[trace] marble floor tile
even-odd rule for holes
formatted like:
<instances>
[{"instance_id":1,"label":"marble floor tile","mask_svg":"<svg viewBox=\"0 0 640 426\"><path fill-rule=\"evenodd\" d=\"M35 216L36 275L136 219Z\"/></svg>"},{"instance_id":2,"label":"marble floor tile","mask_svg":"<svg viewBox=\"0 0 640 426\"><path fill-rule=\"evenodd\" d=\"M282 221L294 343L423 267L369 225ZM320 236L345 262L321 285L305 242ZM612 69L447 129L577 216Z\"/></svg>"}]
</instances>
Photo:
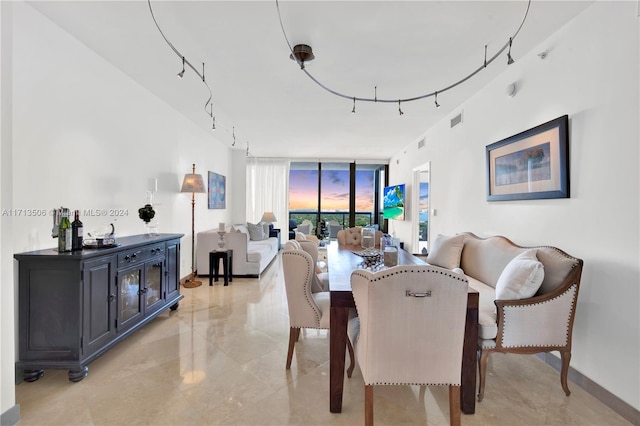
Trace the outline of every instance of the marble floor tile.
<instances>
[{"instance_id":1,"label":"marble floor tile","mask_svg":"<svg viewBox=\"0 0 640 426\"><path fill-rule=\"evenodd\" d=\"M351 379L344 379L343 413L329 413L329 339L327 330L304 330L296 345L291 370L285 370L289 334L288 311L280 258L276 259L259 279L237 278L226 288L221 281L209 287L207 277L202 277L203 286L180 290L184 296L178 310L165 312L89 365L89 375L79 383L69 383L66 370L45 370L45 376L33 383L21 383L16 386L16 401L20 406L20 425L353 425L364 424L364 382L357 366ZM535 356L493 354L489 360L485 399L476 405L476 415L462 415L462 425L626 425L630 424L570 381L572 396L566 397L561 388L558 373ZM445 425L449 424L448 391L445 387L379 386L374 388L374 413L376 425Z\"/></svg>"}]
</instances>

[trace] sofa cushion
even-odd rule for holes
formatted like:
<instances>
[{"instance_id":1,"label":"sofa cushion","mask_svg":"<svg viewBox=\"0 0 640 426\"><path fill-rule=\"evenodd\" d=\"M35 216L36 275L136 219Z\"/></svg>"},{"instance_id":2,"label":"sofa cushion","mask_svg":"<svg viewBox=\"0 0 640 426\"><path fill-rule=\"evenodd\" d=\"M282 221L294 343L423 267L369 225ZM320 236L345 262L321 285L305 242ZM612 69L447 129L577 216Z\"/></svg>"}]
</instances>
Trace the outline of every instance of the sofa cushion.
<instances>
[{"instance_id":1,"label":"sofa cushion","mask_svg":"<svg viewBox=\"0 0 640 426\"><path fill-rule=\"evenodd\" d=\"M270 254L272 250L272 243L268 240L254 241L249 241L247 247L247 261L252 262L259 262Z\"/></svg>"},{"instance_id":2,"label":"sofa cushion","mask_svg":"<svg viewBox=\"0 0 640 426\"><path fill-rule=\"evenodd\" d=\"M232 231L241 232L247 234L249 234L249 232L246 224L237 224L232 226Z\"/></svg>"},{"instance_id":3,"label":"sofa cushion","mask_svg":"<svg viewBox=\"0 0 640 426\"><path fill-rule=\"evenodd\" d=\"M264 228L262 224L253 224L249 222L247 222L247 227L249 232L250 240L255 241L260 241L265 239L264 230ZM266 237L268 238L268 233Z\"/></svg>"},{"instance_id":4,"label":"sofa cushion","mask_svg":"<svg viewBox=\"0 0 640 426\"><path fill-rule=\"evenodd\" d=\"M497 300L505 300L522 299L532 297L540 287L544 278L544 265L536 258L536 249L528 249L511 260L504 269L497 281L495 291Z\"/></svg>"},{"instance_id":5,"label":"sofa cushion","mask_svg":"<svg viewBox=\"0 0 640 426\"><path fill-rule=\"evenodd\" d=\"M460 259L464 243L464 235L448 236L439 234L436 238L426 259L427 263L448 269L452 269L460 267Z\"/></svg>"}]
</instances>

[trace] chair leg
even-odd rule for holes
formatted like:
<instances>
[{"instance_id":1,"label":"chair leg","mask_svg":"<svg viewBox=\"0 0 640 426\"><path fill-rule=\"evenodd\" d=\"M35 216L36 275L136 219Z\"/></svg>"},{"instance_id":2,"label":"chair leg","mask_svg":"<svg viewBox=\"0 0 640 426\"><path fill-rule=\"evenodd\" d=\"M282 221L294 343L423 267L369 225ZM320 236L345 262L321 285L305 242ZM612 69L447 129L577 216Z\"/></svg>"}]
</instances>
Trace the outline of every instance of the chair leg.
<instances>
[{"instance_id":1,"label":"chair leg","mask_svg":"<svg viewBox=\"0 0 640 426\"><path fill-rule=\"evenodd\" d=\"M373 426L373 385L365 385L365 426Z\"/></svg>"},{"instance_id":2,"label":"chair leg","mask_svg":"<svg viewBox=\"0 0 640 426\"><path fill-rule=\"evenodd\" d=\"M296 328L290 327L290 331L289 344L286 365L286 369L290 369L291 364L295 345L299 337L300 332L300 328Z\"/></svg>"},{"instance_id":3,"label":"chair leg","mask_svg":"<svg viewBox=\"0 0 640 426\"><path fill-rule=\"evenodd\" d=\"M481 402L483 400L486 381L486 373L487 361L490 351L484 350L483 352L482 348L479 348L478 358L479 376L479 383L478 402Z\"/></svg>"},{"instance_id":4,"label":"chair leg","mask_svg":"<svg viewBox=\"0 0 640 426\"><path fill-rule=\"evenodd\" d=\"M460 426L461 422L460 395L460 391L461 387L459 386L449 385L449 400L450 422L450 426Z\"/></svg>"},{"instance_id":5,"label":"chair leg","mask_svg":"<svg viewBox=\"0 0 640 426\"><path fill-rule=\"evenodd\" d=\"M347 374L348 378L352 378L352 373L354 369L355 365L355 359L354 350L350 339L347 336L347 347L350 357L350 364L348 369L347 370Z\"/></svg>"},{"instance_id":6,"label":"chair leg","mask_svg":"<svg viewBox=\"0 0 640 426\"><path fill-rule=\"evenodd\" d=\"M561 373L561 384L566 396L569 396L571 393L568 387L567 379L570 360L571 358L571 351L560 351L562 364Z\"/></svg>"}]
</instances>

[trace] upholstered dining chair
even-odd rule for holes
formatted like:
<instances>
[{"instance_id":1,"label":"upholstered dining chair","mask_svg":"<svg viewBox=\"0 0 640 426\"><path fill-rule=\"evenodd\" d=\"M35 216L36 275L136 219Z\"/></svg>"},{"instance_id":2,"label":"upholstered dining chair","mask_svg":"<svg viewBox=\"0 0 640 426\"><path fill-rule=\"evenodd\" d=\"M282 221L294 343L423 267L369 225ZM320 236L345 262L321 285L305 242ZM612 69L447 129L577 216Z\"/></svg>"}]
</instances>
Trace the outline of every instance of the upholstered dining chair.
<instances>
[{"instance_id":1,"label":"upholstered dining chair","mask_svg":"<svg viewBox=\"0 0 640 426\"><path fill-rule=\"evenodd\" d=\"M337 240L340 245L361 245L361 233L362 227L358 227L348 228L337 232L336 237ZM375 246L378 246L380 243L380 239L383 235L382 231L376 230L374 238Z\"/></svg>"},{"instance_id":2,"label":"upholstered dining chair","mask_svg":"<svg viewBox=\"0 0 640 426\"><path fill-rule=\"evenodd\" d=\"M319 240L317 236L313 235L305 234L301 232L296 231L295 234L295 240L300 241L307 240L312 241L317 245L319 245Z\"/></svg>"},{"instance_id":3,"label":"upholstered dining chair","mask_svg":"<svg viewBox=\"0 0 640 426\"><path fill-rule=\"evenodd\" d=\"M312 222L307 219L304 219L302 223L298 225L297 230L297 232L300 232L306 235L310 235L311 234L313 230L313 226Z\"/></svg>"},{"instance_id":4,"label":"upholstered dining chair","mask_svg":"<svg viewBox=\"0 0 640 426\"><path fill-rule=\"evenodd\" d=\"M306 251L298 249L287 249L282 252L282 261L289 314L290 328L289 344L286 365L286 369L290 369L295 345L299 338L301 328L330 329L330 296L329 291L312 293L311 289L312 279L315 272L313 259ZM350 338L347 338L347 346L350 356L350 365L346 374L351 377L355 364L354 353ZM354 311L352 321L357 321ZM350 330L357 330L357 327L350 326Z\"/></svg>"},{"instance_id":5,"label":"upholstered dining chair","mask_svg":"<svg viewBox=\"0 0 640 426\"><path fill-rule=\"evenodd\" d=\"M315 273L313 277L313 282L312 291L315 292L314 288L318 288L321 291L329 291L329 275L327 272L323 272L318 263L319 252L318 251L318 245L312 241L306 240L300 240L302 241L297 241L301 248L311 256L315 267Z\"/></svg>"},{"instance_id":6,"label":"upholstered dining chair","mask_svg":"<svg viewBox=\"0 0 640 426\"><path fill-rule=\"evenodd\" d=\"M464 276L439 267L425 265L396 267L374 273L364 270L355 270L351 276L351 284L360 322L360 333L355 346L356 356L365 382L365 425L373 425L373 385L441 385L449 387L450 425L460 425L460 396L462 357L467 301L468 281Z\"/></svg>"},{"instance_id":7,"label":"upholstered dining chair","mask_svg":"<svg viewBox=\"0 0 640 426\"><path fill-rule=\"evenodd\" d=\"M337 235L338 231L342 230L344 226L340 225L337 221L331 221L327 222L327 228L329 232L329 240L337 239Z\"/></svg>"}]
</instances>

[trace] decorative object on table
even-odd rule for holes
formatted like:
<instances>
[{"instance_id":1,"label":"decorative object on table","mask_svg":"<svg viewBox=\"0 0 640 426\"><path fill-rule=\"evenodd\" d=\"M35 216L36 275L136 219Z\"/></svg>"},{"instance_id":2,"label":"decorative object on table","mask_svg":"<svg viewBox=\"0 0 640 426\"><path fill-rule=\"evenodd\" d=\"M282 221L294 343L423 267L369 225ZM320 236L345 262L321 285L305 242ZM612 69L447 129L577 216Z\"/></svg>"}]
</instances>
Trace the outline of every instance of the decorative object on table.
<instances>
[{"instance_id":1,"label":"decorative object on table","mask_svg":"<svg viewBox=\"0 0 640 426\"><path fill-rule=\"evenodd\" d=\"M139 209L138 210L139 216L145 223L149 223L155 216L155 211L152 206L151 204L145 204L144 206Z\"/></svg>"},{"instance_id":2,"label":"decorative object on table","mask_svg":"<svg viewBox=\"0 0 640 426\"><path fill-rule=\"evenodd\" d=\"M58 252L68 252L72 251L72 231L71 224L69 220L69 208L60 208L60 216L58 228Z\"/></svg>"},{"instance_id":3,"label":"decorative object on table","mask_svg":"<svg viewBox=\"0 0 640 426\"><path fill-rule=\"evenodd\" d=\"M569 198L569 155L568 116L564 115L548 122L492 144L486 147L487 175L487 201L521 200L530 199Z\"/></svg>"},{"instance_id":4,"label":"decorative object on table","mask_svg":"<svg viewBox=\"0 0 640 426\"><path fill-rule=\"evenodd\" d=\"M120 244L117 244L116 239L115 227L113 223L110 223L108 227L104 227L100 229L93 229L87 232L87 238L83 240L83 246L87 248L107 248L116 247Z\"/></svg>"},{"instance_id":5,"label":"decorative object on table","mask_svg":"<svg viewBox=\"0 0 640 426\"><path fill-rule=\"evenodd\" d=\"M361 246L365 249L373 249L375 246L375 233L376 233L375 229L369 228L364 226L361 230Z\"/></svg>"},{"instance_id":6,"label":"decorative object on table","mask_svg":"<svg viewBox=\"0 0 640 426\"><path fill-rule=\"evenodd\" d=\"M384 262L384 266L389 267L398 266L398 250L397 246L387 245L384 250L383 255Z\"/></svg>"},{"instance_id":7,"label":"decorative object on table","mask_svg":"<svg viewBox=\"0 0 640 426\"><path fill-rule=\"evenodd\" d=\"M153 235L157 234L157 222L152 222L154 218L156 213L153 207L153 193L147 190L145 204L142 208L138 209L139 217L141 219L144 221L146 230L148 235Z\"/></svg>"},{"instance_id":8,"label":"decorative object on table","mask_svg":"<svg viewBox=\"0 0 640 426\"><path fill-rule=\"evenodd\" d=\"M195 246L195 229L194 225L195 209L195 193L205 193L206 191L202 175L195 173L195 164L192 164L192 174L185 174L180 193L191 193L192 217L191 223L192 235L191 260L191 275L184 281L183 286L186 288L194 288L202 285L202 282L195 279L196 277L194 264Z\"/></svg>"},{"instance_id":9,"label":"decorative object on table","mask_svg":"<svg viewBox=\"0 0 640 426\"><path fill-rule=\"evenodd\" d=\"M217 232L219 236L218 245L218 247L217 251L226 251L225 247L226 243L224 239L225 233L226 233L225 228L225 223L219 223L219 227Z\"/></svg>"},{"instance_id":10,"label":"decorative object on table","mask_svg":"<svg viewBox=\"0 0 640 426\"><path fill-rule=\"evenodd\" d=\"M208 209L226 209L226 177L210 171L208 173Z\"/></svg>"},{"instance_id":11,"label":"decorative object on table","mask_svg":"<svg viewBox=\"0 0 640 426\"><path fill-rule=\"evenodd\" d=\"M82 250L83 246L83 224L80 220L79 215L79 210L74 210L74 220L71 224L72 232L72 251Z\"/></svg>"},{"instance_id":12,"label":"decorative object on table","mask_svg":"<svg viewBox=\"0 0 640 426\"><path fill-rule=\"evenodd\" d=\"M366 250L358 251L351 251L356 255L362 257L366 259L379 259L382 255L380 251L372 249L364 249Z\"/></svg>"}]
</instances>

